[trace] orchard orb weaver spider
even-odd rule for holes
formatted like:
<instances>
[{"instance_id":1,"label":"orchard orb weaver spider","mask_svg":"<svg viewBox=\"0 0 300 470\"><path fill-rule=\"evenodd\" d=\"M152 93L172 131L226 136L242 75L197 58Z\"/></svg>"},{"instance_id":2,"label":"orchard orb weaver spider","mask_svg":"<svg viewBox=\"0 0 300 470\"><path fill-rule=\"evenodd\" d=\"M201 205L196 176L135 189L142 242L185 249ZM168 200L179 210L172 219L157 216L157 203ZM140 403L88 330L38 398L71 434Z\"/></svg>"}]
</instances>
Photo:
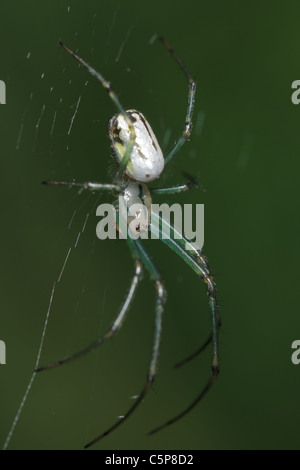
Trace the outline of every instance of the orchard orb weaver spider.
<instances>
[{"instance_id":1,"label":"orchard orb weaver spider","mask_svg":"<svg viewBox=\"0 0 300 470\"><path fill-rule=\"evenodd\" d=\"M187 109L183 133L165 158L149 124L141 113L135 110L125 110L119 100L111 85L104 77L70 49L64 43L60 42L61 47L71 55L97 79L107 92L118 110L118 114L111 118L109 122L109 135L114 156L118 166L118 170L114 184L107 184L88 182L83 183L62 181L43 181L47 185L62 185L94 191L108 192L129 197L132 203L140 203L147 206L152 204L151 194L174 194L188 190L197 184L195 179L188 177L189 181L182 185L163 188L148 189L145 183L153 181L159 178L166 164L170 161L190 137L192 128L192 117L195 98L196 84L190 73L181 60L165 40L159 36L160 41L177 63L188 80L189 86ZM140 239L135 239L128 237L126 238L134 263L135 269L128 294L114 322L105 334L80 351L48 365L38 368L36 372L62 365L89 352L114 335L121 325L132 303L135 292L141 279L143 268L149 273L150 279L154 282L156 291L155 310L155 329L152 353L146 381L135 402L120 420L115 423L103 433L87 444L85 448L89 447L113 431L129 417L142 401L153 384L156 374L160 343L163 311L166 300L166 293L163 280L154 263L146 251ZM176 416L153 430L149 434L159 431L183 417L204 397L215 381L219 372L218 331L220 323L216 298L216 289L206 259L198 249L190 250L185 249L187 240L183 237L179 241L175 236L175 228L170 226L170 237L160 239L187 263L206 284L211 318L211 334L201 347L190 356L175 366L180 366L196 356L212 342L213 346L211 375L205 386L189 406ZM163 231L164 220L157 214L157 222ZM153 230L150 220L147 225L147 229Z\"/></svg>"}]
</instances>

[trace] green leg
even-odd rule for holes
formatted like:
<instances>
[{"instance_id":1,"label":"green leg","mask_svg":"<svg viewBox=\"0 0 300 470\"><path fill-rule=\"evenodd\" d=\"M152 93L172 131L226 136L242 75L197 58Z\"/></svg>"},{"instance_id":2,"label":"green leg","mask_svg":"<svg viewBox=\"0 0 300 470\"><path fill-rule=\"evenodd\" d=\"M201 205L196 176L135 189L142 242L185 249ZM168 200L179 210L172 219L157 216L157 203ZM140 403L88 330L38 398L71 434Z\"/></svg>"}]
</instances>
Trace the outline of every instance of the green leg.
<instances>
[{"instance_id":1,"label":"green leg","mask_svg":"<svg viewBox=\"0 0 300 470\"><path fill-rule=\"evenodd\" d=\"M189 83L189 87L187 108L184 129L181 136L175 144L165 159L166 165L174 156L191 136L192 126L192 118L195 100L196 86L196 82L192 77L189 71L184 64L164 38L160 37L159 36L159 40L172 56L175 60L187 78Z\"/></svg>"},{"instance_id":2,"label":"green leg","mask_svg":"<svg viewBox=\"0 0 300 470\"><path fill-rule=\"evenodd\" d=\"M184 172L183 174L189 181L183 185L179 185L165 188L156 188L150 189L150 193L153 194L162 195L175 194L188 191L189 190L197 187L198 185L198 180L195 178Z\"/></svg>"},{"instance_id":3,"label":"green leg","mask_svg":"<svg viewBox=\"0 0 300 470\"><path fill-rule=\"evenodd\" d=\"M218 307L216 297L216 287L209 271L209 268L206 260L200 252L196 250L187 250L185 246L188 241L182 236L181 240L174 239L175 229L164 221L158 214L151 213L151 223L158 225L159 224L161 232L160 237L164 243L168 246L186 262L195 272L199 276L203 279L207 287L207 292L209 300L209 304L211 321L212 341L213 346L211 375L205 386L191 404L179 414L170 420L150 432L151 435L161 430L177 421L187 414L192 409L197 405L206 394L214 383L219 373L219 357L218 338L219 320ZM170 238L163 238L164 233L170 233ZM170 228L170 232L166 231ZM152 225L150 227L152 231Z\"/></svg>"},{"instance_id":4,"label":"green leg","mask_svg":"<svg viewBox=\"0 0 300 470\"><path fill-rule=\"evenodd\" d=\"M143 400L145 396L151 387L154 381L157 369L157 364L158 360L162 326L162 318L166 296L164 284L158 271L152 260L145 249L140 240L133 240L129 237L126 238L132 255L141 261L148 272L151 280L155 283L156 294L155 305L155 329L152 353L147 376L146 382L134 404L126 413L122 419L118 421L103 433L94 439L84 447L87 448L106 436L122 424L130 416Z\"/></svg>"},{"instance_id":5,"label":"green leg","mask_svg":"<svg viewBox=\"0 0 300 470\"><path fill-rule=\"evenodd\" d=\"M120 193L121 191L121 186L120 186L116 184L106 184L91 182L82 182L84 183L71 181L67 182L68 181L42 181L42 184L48 185L59 186L77 187L85 190L98 191L107 191L111 192Z\"/></svg>"},{"instance_id":6,"label":"green leg","mask_svg":"<svg viewBox=\"0 0 300 470\"><path fill-rule=\"evenodd\" d=\"M88 70L88 72L96 78L101 84L107 92L110 97L116 106L118 110L123 116L128 126L130 134L130 139L127 146L124 156L120 165L118 175L121 181L122 176L125 171L130 158L131 153L134 145L136 137L134 127L132 122L128 115L121 104L116 94L112 88L110 82L106 81L104 77L80 57L76 54L68 47L64 43L60 41L59 43L62 48L67 52L84 67Z\"/></svg>"}]
</instances>

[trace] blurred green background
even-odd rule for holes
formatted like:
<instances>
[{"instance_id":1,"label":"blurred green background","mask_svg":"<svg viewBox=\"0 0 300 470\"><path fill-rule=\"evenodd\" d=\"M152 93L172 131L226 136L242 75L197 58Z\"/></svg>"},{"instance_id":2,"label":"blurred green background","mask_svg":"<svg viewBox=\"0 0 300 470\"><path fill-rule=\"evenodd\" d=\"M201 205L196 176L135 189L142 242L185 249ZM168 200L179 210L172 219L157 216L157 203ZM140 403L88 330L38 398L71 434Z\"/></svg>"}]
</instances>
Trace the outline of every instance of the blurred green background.
<instances>
[{"instance_id":1,"label":"blurred green background","mask_svg":"<svg viewBox=\"0 0 300 470\"><path fill-rule=\"evenodd\" d=\"M110 240L101 242L95 238L97 197L62 188L43 187L39 182L46 179L110 182L115 170L107 135L107 121L116 111L103 89L57 45L61 38L111 81L125 108L137 108L147 116L163 149L167 151L183 129L188 86L181 71L159 43L148 44L154 32L164 35L190 69L198 84L192 137L163 174L162 184L182 183L182 170L197 176L205 189L163 199L167 202L205 203L205 251L217 284L223 327L220 335L221 377L202 403L177 424L150 438L145 433L185 408L205 383L210 373L210 350L178 371L172 365L193 351L205 339L210 328L206 288L181 260L156 240L146 244L163 276L168 290L158 376L153 390L129 420L94 448L111 449L276 449L299 448L299 407L300 367L291 363L291 343L300 337L298 287L299 233L300 107L291 104L291 82L300 78L299 3L295 2L158 1L50 2L9 2L1 7L0 77L7 86L7 104L0 107L2 196L0 337L7 346L7 365L0 365L0 442L2 447L34 367L53 283L57 279L70 246L71 252L63 275L55 293L40 364L46 364L80 348L105 331L122 303L134 269L125 243ZM99 350L75 362L37 376L10 444L10 449L78 449L113 423L117 416L125 412L143 385L151 350L154 314L154 290L146 275L120 334ZM75 241L88 215L87 225L74 250ZM80 96L80 103L69 134L69 128ZM110 202L109 195L100 200Z\"/></svg>"}]
</instances>

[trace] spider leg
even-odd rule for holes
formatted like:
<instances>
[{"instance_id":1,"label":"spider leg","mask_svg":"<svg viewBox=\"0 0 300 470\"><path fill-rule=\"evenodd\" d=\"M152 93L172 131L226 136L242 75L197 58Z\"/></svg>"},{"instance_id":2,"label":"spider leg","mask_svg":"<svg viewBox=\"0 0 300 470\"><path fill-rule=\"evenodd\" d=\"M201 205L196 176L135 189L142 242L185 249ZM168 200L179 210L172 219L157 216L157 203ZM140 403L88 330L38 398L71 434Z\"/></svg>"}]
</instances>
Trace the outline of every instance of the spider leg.
<instances>
[{"instance_id":1,"label":"spider leg","mask_svg":"<svg viewBox=\"0 0 300 470\"><path fill-rule=\"evenodd\" d=\"M210 334L200 347L193 353L187 357L175 364L174 367L176 368L180 367L196 357L205 350L212 340L212 334ZM201 264L202 268L206 273L206 276L210 277L210 269L206 259L199 250L195 250L191 252L193 257ZM173 244L170 248L177 252L180 256L184 258L184 254L181 254L180 242L183 248L184 247L184 243L188 241L183 237L182 238L181 243L178 239L179 244L176 251ZM217 307L217 319L218 331L221 326L221 320L218 311ZM192 182L197 180L194 179L186 173L184 173L185 176L191 179ZM172 229L173 231L173 237L175 229L172 227L170 227L170 234L172 237ZM164 189L162 187L162 192ZM170 188L166 188L167 190ZM179 248L179 253L178 251Z\"/></svg>"},{"instance_id":2,"label":"spider leg","mask_svg":"<svg viewBox=\"0 0 300 470\"><path fill-rule=\"evenodd\" d=\"M178 368L187 363L202 353L211 342L212 340L212 335L211 333L208 337L199 348L190 355L182 360L175 364L174 368ZM210 270L210 269L206 259L202 254L198 252L194 252L194 256L201 262L203 266L205 266L208 274L209 276ZM219 331L221 327L221 321L218 310L217 308L217 326Z\"/></svg>"},{"instance_id":3,"label":"spider leg","mask_svg":"<svg viewBox=\"0 0 300 470\"><path fill-rule=\"evenodd\" d=\"M176 229L167 222L158 214L152 211L151 216L151 222L150 229L154 232L154 226L159 226L161 232L159 238L185 261L203 280L207 286L207 292L209 300L209 304L211 321L211 333L213 349L211 375L207 383L192 403L179 414L148 433L153 434L176 422L184 416L199 403L213 385L219 373L219 358L218 335L218 331L220 323L216 295L216 287L209 270L207 262L203 255L197 250L187 249L188 240L182 236L182 240L173 238L177 235ZM170 236L165 238L164 234L167 229ZM205 348L210 343L210 339L204 343ZM155 234L157 234L155 228Z\"/></svg>"},{"instance_id":4,"label":"spider leg","mask_svg":"<svg viewBox=\"0 0 300 470\"><path fill-rule=\"evenodd\" d=\"M121 188L119 185L115 184L106 184L91 182L86 182L80 183L82 182L68 181L70 182L64 181L42 181L42 184L46 185L61 186L78 187L82 189L87 189L93 191L113 191L117 193L121 193Z\"/></svg>"},{"instance_id":5,"label":"spider leg","mask_svg":"<svg viewBox=\"0 0 300 470\"><path fill-rule=\"evenodd\" d=\"M154 429L149 432L148 435L151 435L162 430L168 426L174 423L179 420L183 417L197 405L210 389L214 383L219 373L219 368L218 363L216 360L216 364L212 369L211 376L208 382L201 392L191 404L182 412L166 422Z\"/></svg>"},{"instance_id":6,"label":"spider leg","mask_svg":"<svg viewBox=\"0 0 300 470\"><path fill-rule=\"evenodd\" d=\"M125 414L122 419L118 421L109 428L103 433L84 446L86 449L109 434L122 424L135 410L143 400L153 383L156 375L162 326L162 318L166 296L166 292L164 286L164 284L158 271L152 260L143 246L140 239L134 240L127 236L127 241L131 250L136 257L137 255L149 273L150 278L155 284L156 293L155 306L155 328L153 346L146 382L134 404L129 409Z\"/></svg>"},{"instance_id":7,"label":"spider leg","mask_svg":"<svg viewBox=\"0 0 300 470\"><path fill-rule=\"evenodd\" d=\"M45 366L40 367L34 371L39 372L48 369L54 368L76 359L88 353L96 348L106 340L110 338L119 330L132 303L136 289L142 277L142 264L140 260L134 257L135 269L134 275L132 279L129 291L118 315L113 323L107 332L102 336L98 338L85 348L77 352L62 359L52 363Z\"/></svg>"},{"instance_id":8,"label":"spider leg","mask_svg":"<svg viewBox=\"0 0 300 470\"><path fill-rule=\"evenodd\" d=\"M183 174L189 181L187 183L170 187L164 188L154 188L150 189L150 193L153 194L163 195L170 194L175 194L188 191L189 190L197 187L198 186L198 182L197 178L193 177L184 171Z\"/></svg>"},{"instance_id":9,"label":"spider leg","mask_svg":"<svg viewBox=\"0 0 300 470\"><path fill-rule=\"evenodd\" d=\"M182 360L178 362L173 366L176 368L178 368L187 363L196 357L200 354L208 347L212 340L212 335L211 333L208 337L198 349L193 353L187 357ZM217 313L217 322L218 330L220 330L221 326L221 321L218 312Z\"/></svg>"},{"instance_id":10,"label":"spider leg","mask_svg":"<svg viewBox=\"0 0 300 470\"><path fill-rule=\"evenodd\" d=\"M195 100L196 87L196 83L189 71L179 57L174 51L164 38L158 37L159 40L172 56L175 60L187 78L189 83L188 99L186 115L184 127L182 134L165 158L165 164L167 164L174 156L184 144L190 138L192 129L192 118Z\"/></svg>"},{"instance_id":11,"label":"spider leg","mask_svg":"<svg viewBox=\"0 0 300 470\"><path fill-rule=\"evenodd\" d=\"M60 40L59 45L67 52L84 67L87 69L89 73L95 77L101 84L107 92L111 99L114 103L117 108L124 118L127 124L129 129L130 137L127 147L122 160L120 164L119 169L118 175L120 180L125 171L130 158L131 153L135 143L136 136L133 124L130 118L121 104L117 95L112 88L110 83L98 72L85 61L75 53L67 46Z\"/></svg>"}]
</instances>

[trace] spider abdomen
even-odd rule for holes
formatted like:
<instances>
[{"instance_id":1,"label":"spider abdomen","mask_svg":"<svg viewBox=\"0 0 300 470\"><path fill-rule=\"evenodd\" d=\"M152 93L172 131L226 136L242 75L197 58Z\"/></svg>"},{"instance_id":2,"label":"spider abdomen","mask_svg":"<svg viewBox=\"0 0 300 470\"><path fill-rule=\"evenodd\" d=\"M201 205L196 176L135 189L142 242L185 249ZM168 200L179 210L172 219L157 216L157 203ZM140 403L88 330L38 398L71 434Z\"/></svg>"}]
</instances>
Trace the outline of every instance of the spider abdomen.
<instances>
[{"instance_id":1,"label":"spider abdomen","mask_svg":"<svg viewBox=\"0 0 300 470\"><path fill-rule=\"evenodd\" d=\"M136 181L143 182L149 182L158 178L164 169L164 159L163 154L152 129L148 122L143 115L143 114L135 110L127 110L126 112L132 124L135 136L133 148L125 172L129 177ZM119 164L122 160L129 142L132 130L121 112L109 120L109 134L115 158Z\"/></svg>"}]
</instances>

